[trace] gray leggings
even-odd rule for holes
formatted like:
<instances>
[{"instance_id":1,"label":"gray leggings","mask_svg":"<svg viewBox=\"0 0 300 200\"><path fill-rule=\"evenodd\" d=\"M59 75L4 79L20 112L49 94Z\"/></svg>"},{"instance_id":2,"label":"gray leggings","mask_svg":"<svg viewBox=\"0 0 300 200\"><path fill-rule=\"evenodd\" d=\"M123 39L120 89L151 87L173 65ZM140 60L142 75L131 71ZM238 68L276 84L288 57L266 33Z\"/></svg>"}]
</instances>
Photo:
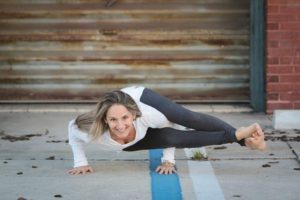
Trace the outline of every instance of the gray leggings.
<instances>
[{"instance_id":1,"label":"gray leggings","mask_svg":"<svg viewBox=\"0 0 300 200\"><path fill-rule=\"evenodd\" d=\"M150 89L145 88L141 97L140 101L156 109L165 115L169 121L194 130L179 130L171 128L148 128L146 135L144 138L133 145L122 150L127 151L133 151L150 149L174 147L179 148L192 148L213 145L218 145L228 143L238 142L240 145L244 146L244 140L238 141L237 140L235 135L236 129L227 123L215 117L205 114L191 111L179 105L167 98L158 94Z\"/></svg>"}]
</instances>

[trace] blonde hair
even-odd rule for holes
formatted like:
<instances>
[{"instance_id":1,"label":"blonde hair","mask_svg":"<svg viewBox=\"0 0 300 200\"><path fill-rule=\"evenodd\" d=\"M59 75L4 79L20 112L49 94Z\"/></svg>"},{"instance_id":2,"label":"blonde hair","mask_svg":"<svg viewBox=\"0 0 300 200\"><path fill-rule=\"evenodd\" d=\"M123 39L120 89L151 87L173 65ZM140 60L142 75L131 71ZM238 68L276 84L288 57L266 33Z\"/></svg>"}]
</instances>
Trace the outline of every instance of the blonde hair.
<instances>
[{"instance_id":1,"label":"blonde hair","mask_svg":"<svg viewBox=\"0 0 300 200\"><path fill-rule=\"evenodd\" d=\"M81 130L85 132L89 133L92 139L96 139L100 137L108 128L108 127L105 121L106 115L109 108L113 105L118 104L122 105L127 108L128 112L129 111L136 116L136 118L141 116L141 113L137 105L134 101L128 94L124 93L121 91L113 91L104 95L104 97L97 103L96 108L86 113L80 115L76 118L75 123L78 127Z\"/></svg>"}]
</instances>

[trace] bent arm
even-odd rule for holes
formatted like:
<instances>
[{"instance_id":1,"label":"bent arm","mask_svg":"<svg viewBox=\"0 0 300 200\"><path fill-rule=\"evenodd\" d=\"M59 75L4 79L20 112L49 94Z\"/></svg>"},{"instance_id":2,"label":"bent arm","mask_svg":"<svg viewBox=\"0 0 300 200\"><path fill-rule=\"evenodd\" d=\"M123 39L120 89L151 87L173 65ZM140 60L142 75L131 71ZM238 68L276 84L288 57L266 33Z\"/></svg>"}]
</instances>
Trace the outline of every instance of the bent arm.
<instances>
[{"instance_id":1,"label":"bent arm","mask_svg":"<svg viewBox=\"0 0 300 200\"><path fill-rule=\"evenodd\" d=\"M161 159L161 161L162 163L167 162L169 162L175 165L175 148L173 147L169 148L167 148L163 149L163 155Z\"/></svg>"},{"instance_id":2,"label":"bent arm","mask_svg":"<svg viewBox=\"0 0 300 200\"><path fill-rule=\"evenodd\" d=\"M71 146L73 154L74 162L74 167L86 166L88 163L84 150L84 144L90 142L91 140L88 136L88 134L81 131L80 131L75 123L75 120L73 120L69 122L68 130L69 144Z\"/></svg>"},{"instance_id":3,"label":"bent arm","mask_svg":"<svg viewBox=\"0 0 300 200\"><path fill-rule=\"evenodd\" d=\"M175 152L175 148L167 148L163 150L163 155L161 159L162 163L162 164L157 167L156 170L159 174L168 174L177 173L175 166L175 161L174 156Z\"/></svg>"}]
</instances>

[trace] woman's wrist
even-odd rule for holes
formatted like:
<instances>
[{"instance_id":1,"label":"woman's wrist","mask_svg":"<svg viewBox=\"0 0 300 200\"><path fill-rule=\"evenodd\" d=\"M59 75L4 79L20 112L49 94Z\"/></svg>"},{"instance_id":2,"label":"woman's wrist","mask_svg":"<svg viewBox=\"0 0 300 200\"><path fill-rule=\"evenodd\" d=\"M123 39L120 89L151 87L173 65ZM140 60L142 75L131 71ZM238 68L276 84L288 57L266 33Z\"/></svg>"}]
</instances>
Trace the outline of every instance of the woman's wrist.
<instances>
[{"instance_id":1,"label":"woman's wrist","mask_svg":"<svg viewBox=\"0 0 300 200\"><path fill-rule=\"evenodd\" d=\"M174 167L175 165L175 164L166 160L162 162L162 165L170 167Z\"/></svg>"}]
</instances>

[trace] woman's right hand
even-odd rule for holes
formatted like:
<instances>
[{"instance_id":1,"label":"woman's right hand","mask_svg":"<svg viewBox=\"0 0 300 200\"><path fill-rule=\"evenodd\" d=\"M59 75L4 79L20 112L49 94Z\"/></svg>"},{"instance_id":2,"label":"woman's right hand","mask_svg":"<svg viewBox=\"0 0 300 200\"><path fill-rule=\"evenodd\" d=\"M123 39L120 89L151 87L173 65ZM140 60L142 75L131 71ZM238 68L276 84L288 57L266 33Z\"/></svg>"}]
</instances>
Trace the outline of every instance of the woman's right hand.
<instances>
[{"instance_id":1,"label":"woman's right hand","mask_svg":"<svg viewBox=\"0 0 300 200\"><path fill-rule=\"evenodd\" d=\"M68 174L73 175L78 175L83 174L83 175L88 173L92 173L93 171L92 167L88 165L84 166L76 167L72 169L67 171Z\"/></svg>"}]
</instances>

